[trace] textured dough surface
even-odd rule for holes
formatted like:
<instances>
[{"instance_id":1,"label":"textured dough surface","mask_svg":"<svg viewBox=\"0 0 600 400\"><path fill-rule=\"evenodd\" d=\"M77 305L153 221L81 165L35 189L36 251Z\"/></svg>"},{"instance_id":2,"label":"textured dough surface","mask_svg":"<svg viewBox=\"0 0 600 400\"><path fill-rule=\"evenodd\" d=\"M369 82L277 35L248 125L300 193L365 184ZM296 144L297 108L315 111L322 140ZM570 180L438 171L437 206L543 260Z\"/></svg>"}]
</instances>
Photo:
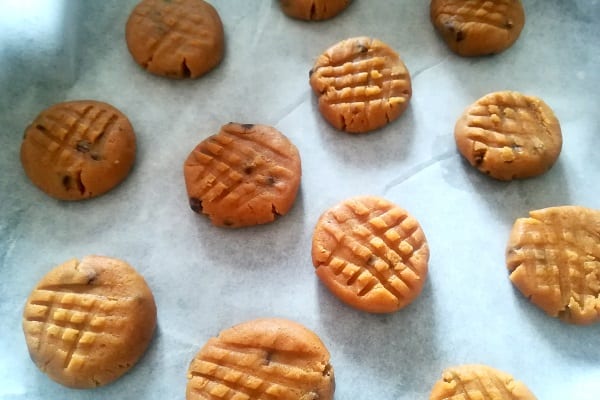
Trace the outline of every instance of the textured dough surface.
<instances>
[{"instance_id":1,"label":"textured dough surface","mask_svg":"<svg viewBox=\"0 0 600 400\"><path fill-rule=\"evenodd\" d=\"M521 292L549 315L576 324L588 324L600 321L600 211L577 206L561 206L532 211L529 218L520 218L516 220L511 232L507 247L507 266L510 272L510 279Z\"/></svg>"},{"instance_id":2,"label":"textured dough surface","mask_svg":"<svg viewBox=\"0 0 600 400\"><path fill-rule=\"evenodd\" d=\"M209 339L192 361L188 371L187 400L210 400L233 399L241 400L260 399L299 400L333 400L334 386L334 373L329 361L329 352L316 334L299 324L288 320L272 318L252 320L222 331L218 337Z\"/></svg>"},{"instance_id":3,"label":"textured dough surface","mask_svg":"<svg viewBox=\"0 0 600 400\"><path fill-rule=\"evenodd\" d=\"M418 222L404 210L384 199L370 196L364 196L348 199L328 210L321 216L314 230L312 242L312 259L318 276L328 289L344 302L357 309L377 313L394 312L408 305L420 294L427 275L429 250L425 235Z\"/></svg>"},{"instance_id":4,"label":"textured dough surface","mask_svg":"<svg viewBox=\"0 0 600 400\"><path fill-rule=\"evenodd\" d=\"M223 58L224 48L224 33L222 23L219 15L212 5L202 0L142 0L132 11L126 25L126 40L129 51L136 62L151 73L171 78L198 78L218 65Z\"/></svg>"},{"instance_id":5,"label":"textured dough surface","mask_svg":"<svg viewBox=\"0 0 600 400\"><path fill-rule=\"evenodd\" d=\"M489 93L478 100L464 111L455 126L455 139L458 150L471 164L482 172L500 180L508 180L534 177L542 174L551 168L559 157L562 147L562 135L559 122L550 107L539 98L511 91Z\"/></svg>"},{"instance_id":6,"label":"textured dough surface","mask_svg":"<svg viewBox=\"0 0 600 400\"><path fill-rule=\"evenodd\" d=\"M435 383L430 396L430 400L467 400L471 399L484 400L535 400L536 398L522 382L515 380L512 376L508 374L485 365L462 365L443 370L442 379Z\"/></svg>"},{"instance_id":7,"label":"textured dough surface","mask_svg":"<svg viewBox=\"0 0 600 400\"><path fill-rule=\"evenodd\" d=\"M35 364L52 379L66 386L76 388L92 388L110 383L124 374L138 361L150 343L156 324L156 307L152 293L143 278L129 265L121 260L99 256L87 256L80 261L71 260L53 269L45 275L29 296L23 312L23 330L30 355Z\"/></svg>"},{"instance_id":8,"label":"textured dough surface","mask_svg":"<svg viewBox=\"0 0 600 400\"><path fill-rule=\"evenodd\" d=\"M430 17L433 24L450 48L456 53L463 56L476 56L493 54L501 52L513 45L520 35L525 23L525 13L520 0L432 0L430 6Z\"/></svg>"},{"instance_id":9,"label":"textured dough surface","mask_svg":"<svg viewBox=\"0 0 600 400\"><path fill-rule=\"evenodd\" d=\"M350 4L351 0L280 0L280 6L285 14L291 17L304 20L311 20L315 21L328 19L337 15L345 9Z\"/></svg>"},{"instance_id":10,"label":"textured dough surface","mask_svg":"<svg viewBox=\"0 0 600 400\"><path fill-rule=\"evenodd\" d=\"M264 125L230 123L223 126L218 134L211 136L200 143L190 154L184 164L184 173L190 206L195 212L207 214L214 225L226 227L239 227L266 223L274 221L276 217L284 215L290 210L294 202L301 181L301 164L299 152L289 139L274 128Z\"/></svg>"},{"instance_id":11,"label":"textured dough surface","mask_svg":"<svg viewBox=\"0 0 600 400\"><path fill-rule=\"evenodd\" d=\"M136 151L136 139L134 131L127 117L114 107L106 103L88 100L82 100L55 104L40 113L26 129L20 152L21 162L28 177L37 187L52 197L63 200L79 200L98 196L108 191L125 179L134 164Z\"/></svg>"},{"instance_id":12,"label":"textured dough surface","mask_svg":"<svg viewBox=\"0 0 600 400\"><path fill-rule=\"evenodd\" d=\"M398 54L387 45L379 40L366 37L356 37L339 42L328 49L318 58L310 72L310 85L318 97L319 110L326 120L337 129L348 132L359 133L371 131L382 127L398 118L408 106L412 93L410 74Z\"/></svg>"}]
</instances>

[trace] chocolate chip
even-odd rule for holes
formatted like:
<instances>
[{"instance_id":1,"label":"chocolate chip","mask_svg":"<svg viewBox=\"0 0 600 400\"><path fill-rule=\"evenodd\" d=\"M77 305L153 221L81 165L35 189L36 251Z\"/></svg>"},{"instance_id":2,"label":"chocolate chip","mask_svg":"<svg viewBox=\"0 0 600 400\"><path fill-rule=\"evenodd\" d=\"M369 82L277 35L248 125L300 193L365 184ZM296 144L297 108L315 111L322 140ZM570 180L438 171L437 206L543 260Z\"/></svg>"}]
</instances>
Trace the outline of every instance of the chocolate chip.
<instances>
[{"instance_id":1,"label":"chocolate chip","mask_svg":"<svg viewBox=\"0 0 600 400\"><path fill-rule=\"evenodd\" d=\"M90 155L90 156L93 160L98 161L101 159L100 155L98 153L92 152Z\"/></svg>"},{"instance_id":2,"label":"chocolate chip","mask_svg":"<svg viewBox=\"0 0 600 400\"><path fill-rule=\"evenodd\" d=\"M368 48L362 44L358 44L357 46L360 53L366 53L368 52Z\"/></svg>"},{"instance_id":3,"label":"chocolate chip","mask_svg":"<svg viewBox=\"0 0 600 400\"><path fill-rule=\"evenodd\" d=\"M309 79L311 77L314 72L313 68L312 70L311 68L309 71Z\"/></svg>"},{"instance_id":4,"label":"chocolate chip","mask_svg":"<svg viewBox=\"0 0 600 400\"><path fill-rule=\"evenodd\" d=\"M274 177L270 176L268 176L266 180L267 184L271 186L273 186L275 184L276 180Z\"/></svg>"},{"instance_id":5,"label":"chocolate chip","mask_svg":"<svg viewBox=\"0 0 600 400\"><path fill-rule=\"evenodd\" d=\"M77 142L76 146L76 150L82 153L86 153L89 152L91 145L91 144L89 141L85 140L81 140Z\"/></svg>"},{"instance_id":6,"label":"chocolate chip","mask_svg":"<svg viewBox=\"0 0 600 400\"><path fill-rule=\"evenodd\" d=\"M199 199L194 197L190 197L189 199L189 203L190 207L193 211L197 213L201 213L203 208L202 207L202 200Z\"/></svg>"},{"instance_id":7,"label":"chocolate chip","mask_svg":"<svg viewBox=\"0 0 600 400\"><path fill-rule=\"evenodd\" d=\"M243 128L248 130L253 128L254 126L254 124L241 124L241 125Z\"/></svg>"},{"instance_id":8,"label":"chocolate chip","mask_svg":"<svg viewBox=\"0 0 600 400\"><path fill-rule=\"evenodd\" d=\"M67 190L69 190L71 186L71 177L67 175L63 177L62 182L63 187Z\"/></svg>"},{"instance_id":9,"label":"chocolate chip","mask_svg":"<svg viewBox=\"0 0 600 400\"><path fill-rule=\"evenodd\" d=\"M40 124L38 124L34 127L43 133L48 134L49 132L49 130L44 126Z\"/></svg>"},{"instance_id":10,"label":"chocolate chip","mask_svg":"<svg viewBox=\"0 0 600 400\"><path fill-rule=\"evenodd\" d=\"M224 220L223 223L226 226L233 226L233 222L229 220Z\"/></svg>"},{"instance_id":11,"label":"chocolate chip","mask_svg":"<svg viewBox=\"0 0 600 400\"><path fill-rule=\"evenodd\" d=\"M456 32L456 42L460 42L460 41L464 40L464 33L460 30Z\"/></svg>"},{"instance_id":12,"label":"chocolate chip","mask_svg":"<svg viewBox=\"0 0 600 400\"><path fill-rule=\"evenodd\" d=\"M251 166L247 166L243 168L244 173L248 174L248 175L252 173L253 171L253 167Z\"/></svg>"}]
</instances>

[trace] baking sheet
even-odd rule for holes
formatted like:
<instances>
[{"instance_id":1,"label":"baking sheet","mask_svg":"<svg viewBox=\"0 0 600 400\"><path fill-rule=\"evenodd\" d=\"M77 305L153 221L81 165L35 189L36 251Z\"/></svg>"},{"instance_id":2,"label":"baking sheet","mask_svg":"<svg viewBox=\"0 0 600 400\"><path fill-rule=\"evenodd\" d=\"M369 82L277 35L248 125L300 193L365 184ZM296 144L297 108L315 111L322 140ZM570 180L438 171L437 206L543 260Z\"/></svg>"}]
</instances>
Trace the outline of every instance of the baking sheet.
<instances>
[{"instance_id":1,"label":"baking sheet","mask_svg":"<svg viewBox=\"0 0 600 400\"><path fill-rule=\"evenodd\" d=\"M599 209L600 134L600 3L596 0L523 0L528 21L516 45L498 56L468 59L452 55L435 33L428 19L428 1L357 0L342 14L328 22L308 23L289 19L280 12L277 1L211 0L224 22L227 52L219 68L195 81L173 81L148 74L133 62L124 43L124 25L136 0L77 1L3 1L0 20L0 200L0 399L35 399L184 398L187 365L206 340L228 326L257 317L282 317L296 320L317 333L330 351L336 377L336 399L425 399L444 367L466 363L484 363L515 375L541 399L598 399L600 388L600 326L575 327L547 317L511 287L504 264L504 249L513 220L534 209L571 203ZM32 287L51 268L71 258L92 254L109 255L127 260L143 274L153 290L158 305L158 331L145 356L128 374L109 386L87 391L67 389L51 381L30 362L21 330L21 310ZM316 279L310 257L311 232L321 212L343 199L360 194L381 195L410 211L421 223L431 247L430 274L421 296L407 308L391 315L372 315L351 309L332 296ZM192 147L230 121L271 124L287 135L300 149L303 171L301 189L292 211L272 224L236 230L219 229L189 210L181 166ZM21 168L18 153L24 128L40 111L56 101L94 99L109 102L128 115L136 131L139 145L135 167L125 182L101 198L72 203L52 200L29 183ZM380 38L398 51L412 74L414 96L402 118L374 133L354 136L333 130L320 116L308 84L308 72L317 56L336 41L360 34ZM513 89L543 98L554 110L562 125L565 146L558 162L548 173L535 179L506 183L494 181L468 166L456 152L452 134L455 120L466 106L490 91Z\"/></svg>"}]
</instances>

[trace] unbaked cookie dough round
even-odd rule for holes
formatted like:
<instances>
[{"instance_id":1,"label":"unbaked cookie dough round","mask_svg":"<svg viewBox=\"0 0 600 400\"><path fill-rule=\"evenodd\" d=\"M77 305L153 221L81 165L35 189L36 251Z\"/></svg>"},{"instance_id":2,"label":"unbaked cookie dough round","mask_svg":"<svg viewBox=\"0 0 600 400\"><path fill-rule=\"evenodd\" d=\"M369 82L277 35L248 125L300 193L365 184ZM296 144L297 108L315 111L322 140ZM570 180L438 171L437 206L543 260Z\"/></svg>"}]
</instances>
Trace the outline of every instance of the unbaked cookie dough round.
<instances>
[{"instance_id":1,"label":"unbaked cookie dough round","mask_svg":"<svg viewBox=\"0 0 600 400\"><path fill-rule=\"evenodd\" d=\"M335 386L333 368L330 363L330 355L324 344L316 334L298 323L289 320L277 318L264 318L244 322L223 331L216 337L210 338L190 363L187 376L188 380L186 395L186 400L202 400L210 398L245 399L269 399L292 400L304 399L333 400Z\"/></svg>"},{"instance_id":2,"label":"unbaked cookie dough round","mask_svg":"<svg viewBox=\"0 0 600 400\"><path fill-rule=\"evenodd\" d=\"M176 79L200 77L215 67L221 62L224 52L224 30L219 14L213 6L203 0L142 0L132 11L126 25L126 41L129 51L136 62L151 73L158 75Z\"/></svg>"},{"instance_id":3,"label":"unbaked cookie dough round","mask_svg":"<svg viewBox=\"0 0 600 400\"><path fill-rule=\"evenodd\" d=\"M110 383L120 377L133 367L146 350L152 338L156 325L156 307L152 292L141 275L123 260L101 256L88 256L80 260L71 260L54 268L43 277L27 299L23 314L23 330L30 355L35 364L52 379L63 385L74 388L92 388Z\"/></svg>"},{"instance_id":4,"label":"unbaked cookie dough round","mask_svg":"<svg viewBox=\"0 0 600 400\"><path fill-rule=\"evenodd\" d=\"M110 104L91 100L82 100L58 103L41 112L26 129L20 152L21 162L25 172L33 184L50 196L62 200L79 200L91 198L106 193L125 179L133 166L136 154L136 137L132 126L126 116Z\"/></svg>"},{"instance_id":5,"label":"unbaked cookie dough round","mask_svg":"<svg viewBox=\"0 0 600 400\"><path fill-rule=\"evenodd\" d=\"M501 52L513 45L520 35L525 23L525 13L520 0L432 0L430 6L430 19L437 30L442 36L449 48L461 56L477 56L493 54Z\"/></svg>"}]
</instances>

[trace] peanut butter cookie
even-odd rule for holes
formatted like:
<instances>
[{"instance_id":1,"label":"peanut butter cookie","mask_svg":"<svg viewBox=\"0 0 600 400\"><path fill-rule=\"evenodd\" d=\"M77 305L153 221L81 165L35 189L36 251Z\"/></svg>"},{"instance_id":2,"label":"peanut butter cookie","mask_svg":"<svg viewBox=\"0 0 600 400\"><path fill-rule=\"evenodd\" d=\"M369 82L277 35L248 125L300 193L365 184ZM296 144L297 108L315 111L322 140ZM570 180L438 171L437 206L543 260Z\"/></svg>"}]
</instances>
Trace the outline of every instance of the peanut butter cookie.
<instances>
[{"instance_id":1,"label":"peanut butter cookie","mask_svg":"<svg viewBox=\"0 0 600 400\"><path fill-rule=\"evenodd\" d=\"M209 339L192 361L188 371L187 400L220 399L261 399L302 400L307 399L332 400L334 392L334 373L329 361L329 352L317 335L299 324L288 320L271 318L252 320L222 331L218 337Z\"/></svg>"},{"instance_id":2,"label":"peanut butter cookie","mask_svg":"<svg viewBox=\"0 0 600 400\"><path fill-rule=\"evenodd\" d=\"M224 50L224 33L220 16L213 6L202 0L142 0L132 11L126 25L126 41L129 51L136 62L151 73L171 78L196 78L203 75L218 65L222 61Z\"/></svg>"},{"instance_id":3,"label":"peanut butter cookie","mask_svg":"<svg viewBox=\"0 0 600 400\"><path fill-rule=\"evenodd\" d=\"M87 256L80 261L71 260L55 268L42 278L27 300L23 315L23 328L28 349L32 359L39 368L55 381L69 387L78 388L92 388L110 383L124 374L138 361L150 343L156 324L156 307L152 293L144 280L133 268L123 261L102 256Z\"/></svg>"},{"instance_id":4,"label":"peanut butter cookie","mask_svg":"<svg viewBox=\"0 0 600 400\"><path fill-rule=\"evenodd\" d=\"M136 150L136 138L132 127L127 117L111 105L99 101L84 100L60 103L56 104L41 112L26 129L20 152L21 161L26 174L35 185L47 194L60 200L79 200L98 196L108 191L125 179L134 163Z\"/></svg>"},{"instance_id":5,"label":"peanut butter cookie","mask_svg":"<svg viewBox=\"0 0 600 400\"><path fill-rule=\"evenodd\" d=\"M184 164L184 174L190 206L194 212L207 214L214 225L228 227L239 227L272 222L278 216L286 214L293 205L301 181L301 163L298 151L288 138L274 128L264 125L230 123L223 126L218 134L211 136L200 143L190 154Z\"/></svg>"},{"instance_id":6,"label":"peanut butter cookie","mask_svg":"<svg viewBox=\"0 0 600 400\"><path fill-rule=\"evenodd\" d=\"M325 51L317 60L310 72L310 85L318 97L319 110L326 120L337 129L348 132L359 133L371 131L384 126L399 117L407 107L412 94L410 74L398 54L387 45L379 40L366 37L356 37L339 42Z\"/></svg>"},{"instance_id":7,"label":"peanut butter cookie","mask_svg":"<svg viewBox=\"0 0 600 400\"><path fill-rule=\"evenodd\" d=\"M535 177L549 170L558 158L562 147L562 135L559 122L550 107L539 98L509 91L503 91L486 95L467 108L457 122L455 128L455 138L458 150L474 167L496 179L508 181L514 179Z\"/></svg>"},{"instance_id":8,"label":"peanut butter cookie","mask_svg":"<svg viewBox=\"0 0 600 400\"><path fill-rule=\"evenodd\" d=\"M522 382L515 380L512 376L508 374L485 365L461 365L463 366L452 367L445 370L442 375L442 379L435 384L430 395L430 400L453 400L466 399L489 400L535 400L536 398Z\"/></svg>"},{"instance_id":9,"label":"peanut butter cookie","mask_svg":"<svg viewBox=\"0 0 600 400\"><path fill-rule=\"evenodd\" d=\"M384 313L397 311L412 302L421 292L428 271L429 250L425 235L418 222L404 210L384 199L371 196L363 196L345 200L324 213L318 221L313 234L312 245L312 259L318 276L328 289L344 302L357 309L375 313Z\"/></svg>"},{"instance_id":10,"label":"peanut butter cookie","mask_svg":"<svg viewBox=\"0 0 600 400\"><path fill-rule=\"evenodd\" d=\"M600 211L578 206L561 206L532 211L529 218L518 218L512 229L507 247L506 259L511 281L523 294L550 316L557 317L574 324L588 324L600 321Z\"/></svg>"},{"instance_id":11,"label":"peanut butter cookie","mask_svg":"<svg viewBox=\"0 0 600 400\"><path fill-rule=\"evenodd\" d=\"M450 49L462 56L478 56L499 53L510 47L518 39L525 23L525 13L520 0L496 0L492 1L480 0L432 0L430 6L430 17L433 24L444 39Z\"/></svg>"}]
</instances>

